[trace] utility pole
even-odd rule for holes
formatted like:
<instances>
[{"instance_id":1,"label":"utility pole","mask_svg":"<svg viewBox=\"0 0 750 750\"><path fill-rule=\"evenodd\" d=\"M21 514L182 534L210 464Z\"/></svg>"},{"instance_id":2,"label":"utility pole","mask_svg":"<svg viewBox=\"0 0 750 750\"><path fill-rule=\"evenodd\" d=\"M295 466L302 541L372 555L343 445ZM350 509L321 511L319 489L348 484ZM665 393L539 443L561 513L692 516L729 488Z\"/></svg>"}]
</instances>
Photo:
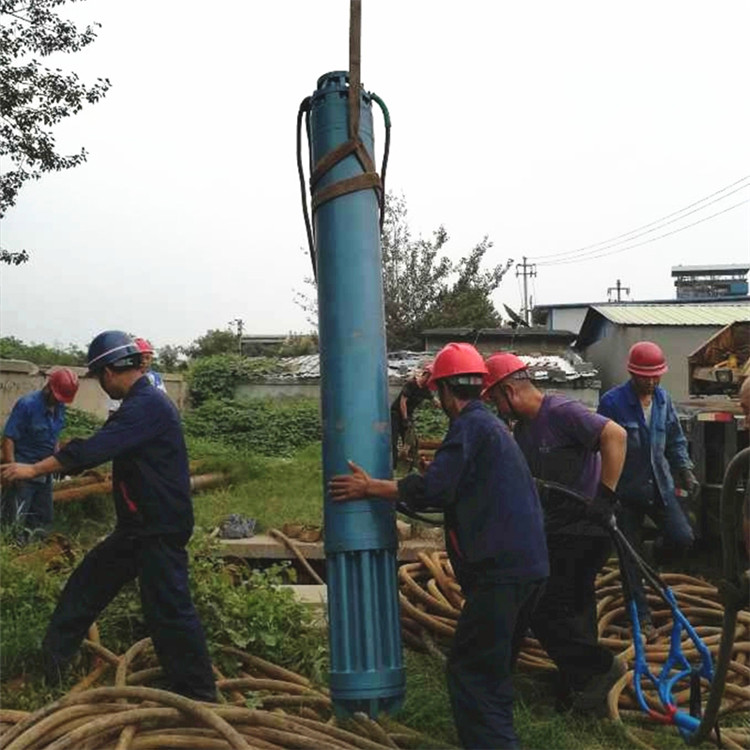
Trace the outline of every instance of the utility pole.
<instances>
[{"instance_id":1,"label":"utility pole","mask_svg":"<svg viewBox=\"0 0 750 750\"><path fill-rule=\"evenodd\" d=\"M523 256L523 262L516 265L516 276L523 276L523 314L526 324L530 326L530 307L528 293L528 278L537 276L536 268L536 264L529 264L527 261L527 256Z\"/></svg>"},{"instance_id":2,"label":"utility pole","mask_svg":"<svg viewBox=\"0 0 750 750\"><path fill-rule=\"evenodd\" d=\"M624 291L629 297L630 293L630 287L622 287L620 279L617 279L616 286L607 288L608 301L612 301L612 292L616 292L616 301L618 302L622 301L621 293Z\"/></svg>"},{"instance_id":3,"label":"utility pole","mask_svg":"<svg viewBox=\"0 0 750 750\"><path fill-rule=\"evenodd\" d=\"M234 327L236 325L237 330L238 348L238 352L241 356L242 352L242 335L244 327L244 322L241 318L236 318L229 322L230 327Z\"/></svg>"}]
</instances>

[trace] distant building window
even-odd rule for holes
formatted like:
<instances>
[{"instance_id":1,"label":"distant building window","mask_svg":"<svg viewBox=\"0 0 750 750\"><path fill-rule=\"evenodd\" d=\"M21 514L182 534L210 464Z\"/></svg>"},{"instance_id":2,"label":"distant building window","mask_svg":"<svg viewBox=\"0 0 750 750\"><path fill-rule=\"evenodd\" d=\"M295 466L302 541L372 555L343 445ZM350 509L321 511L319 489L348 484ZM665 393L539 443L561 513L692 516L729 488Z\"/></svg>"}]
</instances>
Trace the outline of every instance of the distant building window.
<instances>
[{"instance_id":1,"label":"distant building window","mask_svg":"<svg viewBox=\"0 0 750 750\"><path fill-rule=\"evenodd\" d=\"M743 297L748 295L748 286L747 275L750 267L742 265L722 265L718 266L677 266L672 269L677 299L689 299L723 297Z\"/></svg>"}]
</instances>

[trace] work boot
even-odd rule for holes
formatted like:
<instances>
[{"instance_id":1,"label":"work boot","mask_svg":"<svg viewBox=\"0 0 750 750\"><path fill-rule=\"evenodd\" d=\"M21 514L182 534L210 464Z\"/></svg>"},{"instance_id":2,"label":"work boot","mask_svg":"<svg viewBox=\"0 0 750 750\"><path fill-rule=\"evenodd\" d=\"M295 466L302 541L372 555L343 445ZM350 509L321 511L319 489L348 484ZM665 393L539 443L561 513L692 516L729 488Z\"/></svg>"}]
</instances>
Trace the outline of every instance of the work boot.
<instances>
[{"instance_id":1,"label":"work boot","mask_svg":"<svg viewBox=\"0 0 750 750\"><path fill-rule=\"evenodd\" d=\"M610 691L615 684L627 671L626 665L614 656L612 664L607 672L596 675L587 682L583 689L575 694L572 704L572 710L577 713L601 717L607 715L607 698Z\"/></svg>"},{"instance_id":2,"label":"work boot","mask_svg":"<svg viewBox=\"0 0 750 750\"><path fill-rule=\"evenodd\" d=\"M44 678L47 686L52 689L58 689L62 687L66 679L70 669L70 663L60 659L44 648L42 650L42 661Z\"/></svg>"},{"instance_id":3,"label":"work boot","mask_svg":"<svg viewBox=\"0 0 750 750\"><path fill-rule=\"evenodd\" d=\"M571 710L575 693L571 687L569 681L562 673L558 673L555 688L555 711L558 713L566 713Z\"/></svg>"}]
</instances>

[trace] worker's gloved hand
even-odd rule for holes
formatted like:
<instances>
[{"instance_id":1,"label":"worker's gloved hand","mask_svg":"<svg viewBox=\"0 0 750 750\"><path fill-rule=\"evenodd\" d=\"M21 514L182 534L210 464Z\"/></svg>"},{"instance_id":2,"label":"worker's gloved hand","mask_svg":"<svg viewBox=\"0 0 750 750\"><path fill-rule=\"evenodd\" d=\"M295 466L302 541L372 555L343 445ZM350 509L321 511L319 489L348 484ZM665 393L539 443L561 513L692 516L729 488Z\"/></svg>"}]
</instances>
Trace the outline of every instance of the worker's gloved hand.
<instances>
[{"instance_id":1,"label":"worker's gloved hand","mask_svg":"<svg viewBox=\"0 0 750 750\"><path fill-rule=\"evenodd\" d=\"M679 487L687 492L691 497L697 493L700 488L700 484L691 469L687 467L683 467L678 470L677 483Z\"/></svg>"},{"instance_id":2,"label":"worker's gloved hand","mask_svg":"<svg viewBox=\"0 0 750 750\"><path fill-rule=\"evenodd\" d=\"M600 483L597 490L597 494L588 505L585 514L586 518L599 525L605 528L610 528L614 521L614 511L618 498L615 492L605 485Z\"/></svg>"}]
</instances>

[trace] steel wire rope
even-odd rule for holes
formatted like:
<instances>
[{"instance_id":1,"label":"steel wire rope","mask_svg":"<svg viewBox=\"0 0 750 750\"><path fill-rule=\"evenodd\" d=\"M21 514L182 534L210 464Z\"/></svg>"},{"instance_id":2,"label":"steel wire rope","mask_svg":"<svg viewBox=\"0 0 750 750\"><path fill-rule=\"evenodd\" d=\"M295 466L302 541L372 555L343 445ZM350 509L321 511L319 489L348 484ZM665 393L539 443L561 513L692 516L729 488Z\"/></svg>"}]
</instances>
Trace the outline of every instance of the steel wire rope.
<instances>
[{"instance_id":1,"label":"steel wire rope","mask_svg":"<svg viewBox=\"0 0 750 750\"><path fill-rule=\"evenodd\" d=\"M589 250L594 251L609 243L618 244L626 243L637 237L630 236L658 224L653 231L657 231L662 227L674 221L667 222L665 221L680 214L688 215L704 208L750 186L750 174L703 198L680 209L634 229L599 242L566 251L529 256L530 259L535 261L541 259L575 255ZM739 185L741 183L746 183L717 199L708 203L706 201ZM694 211L686 212L700 204L705 204Z\"/></svg>"},{"instance_id":2,"label":"steel wire rope","mask_svg":"<svg viewBox=\"0 0 750 750\"><path fill-rule=\"evenodd\" d=\"M750 202L749 200L744 200L727 208L684 226L658 236L633 245L627 245L624 247L619 247L605 252L584 257L536 263L536 265L545 267L589 261L613 255L648 244L688 229L710 220Z\"/></svg>"}]
</instances>

